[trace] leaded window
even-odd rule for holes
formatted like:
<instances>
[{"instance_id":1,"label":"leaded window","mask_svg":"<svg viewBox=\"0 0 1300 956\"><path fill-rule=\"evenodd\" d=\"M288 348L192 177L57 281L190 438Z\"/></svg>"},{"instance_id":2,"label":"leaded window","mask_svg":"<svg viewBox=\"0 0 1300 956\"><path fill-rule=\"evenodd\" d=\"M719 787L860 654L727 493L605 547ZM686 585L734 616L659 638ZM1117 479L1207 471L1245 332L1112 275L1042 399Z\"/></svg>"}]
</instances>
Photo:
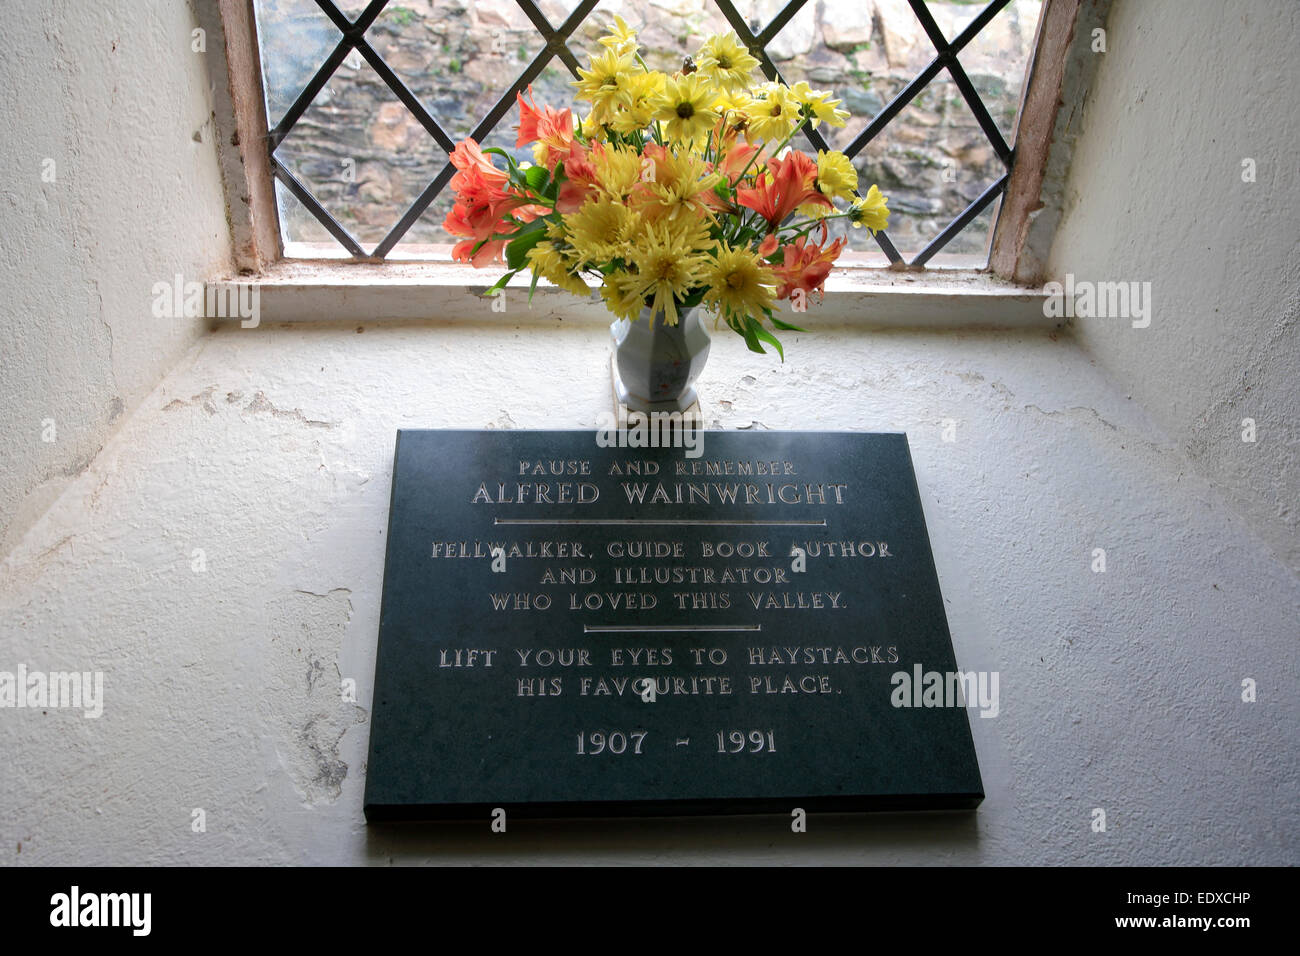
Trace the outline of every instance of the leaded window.
<instances>
[{"instance_id":1,"label":"leaded window","mask_svg":"<svg viewBox=\"0 0 1300 956\"><path fill-rule=\"evenodd\" d=\"M649 66L671 72L710 34L732 29L757 57L766 76L835 91L852 117L844 129L806 129L803 148L841 149L853 159L863 184L879 183L893 211L889 233L849 229L849 262L983 267L999 201L1010 175L1022 88L1034 51L1042 0L747 0L371 0L255 0L272 165L286 256L406 259L444 256L451 239L440 226L451 204L449 153L465 135L528 159L514 147L515 94L532 86L539 101L585 113L568 82L618 14L637 30Z\"/></svg>"}]
</instances>

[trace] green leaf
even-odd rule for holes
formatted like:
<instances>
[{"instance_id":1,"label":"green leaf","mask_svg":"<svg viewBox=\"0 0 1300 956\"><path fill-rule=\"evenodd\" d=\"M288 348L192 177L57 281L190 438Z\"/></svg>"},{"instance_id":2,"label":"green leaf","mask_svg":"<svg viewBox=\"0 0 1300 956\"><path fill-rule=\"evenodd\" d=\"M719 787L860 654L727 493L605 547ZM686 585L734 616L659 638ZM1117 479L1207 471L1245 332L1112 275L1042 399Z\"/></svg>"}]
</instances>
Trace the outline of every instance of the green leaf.
<instances>
[{"instance_id":1,"label":"green leaf","mask_svg":"<svg viewBox=\"0 0 1300 956\"><path fill-rule=\"evenodd\" d=\"M519 238L527 234L535 232L544 232L548 226L548 222L543 218L537 218L528 223L522 225L517 232L511 234L513 238Z\"/></svg>"},{"instance_id":2,"label":"green leaf","mask_svg":"<svg viewBox=\"0 0 1300 956\"><path fill-rule=\"evenodd\" d=\"M529 290L528 304L531 305L535 291L537 287L540 276L538 272L535 269L532 274L532 278Z\"/></svg>"},{"instance_id":3,"label":"green leaf","mask_svg":"<svg viewBox=\"0 0 1300 956\"><path fill-rule=\"evenodd\" d=\"M534 192L540 193L549 177L546 168L539 166L532 166L524 170L524 176L527 187Z\"/></svg>"},{"instance_id":4,"label":"green leaf","mask_svg":"<svg viewBox=\"0 0 1300 956\"><path fill-rule=\"evenodd\" d=\"M545 234L540 228L529 231L525 231L507 244L506 249L507 266L513 270L521 270L527 262L527 253L539 243Z\"/></svg>"},{"instance_id":5,"label":"green leaf","mask_svg":"<svg viewBox=\"0 0 1300 956\"><path fill-rule=\"evenodd\" d=\"M679 307L685 309L698 306L702 301L706 290L703 288L698 288L689 293L684 299L679 300Z\"/></svg>"},{"instance_id":6,"label":"green leaf","mask_svg":"<svg viewBox=\"0 0 1300 956\"><path fill-rule=\"evenodd\" d=\"M755 321L753 324L756 337L772 345L777 350L783 363L784 357L783 349L779 340L759 323Z\"/></svg>"},{"instance_id":7,"label":"green leaf","mask_svg":"<svg viewBox=\"0 0 1300 956\"><path fill-rule=\"evenodd\" d=\"M500 277L494 284L485 291L484 295L494 295L504 289L507 284L520 270L516 269L508 272Z\"/></svg>"},{"instance_id":8,"label":"green leaf","mask_svg":"<svg viewBox=\"0 0 1300 956\"><path fill-rule=\"evenodd\" d=\"M769 316L773 327L780 330L802 332L807 332L808 330L785 321L778 318L774 315Z\"/></svg>"},{"instance_id":9,"label":"green leaf","mask_svg":"<svg viewBox=\"0 0 1300 956\"><path fill-rule=\"evenodd\" d=\"M508 169L513 172L518 170L518 166L512 155L499 148L494 147L481 150L485 154L499 155L506 160Z\"/></svg>"},{"instance_id":10,"label":"green leaf","mask_svg":"<svg viewBox=\"0 0 1300 956\"><path fill-rule=\"evenodd\" d=\"M761 354L766 354L759 340L754 331L752 321L746 321L741 328L741 333L744 337L748 348L752 351Z\"/></svg>"}]
</instances>

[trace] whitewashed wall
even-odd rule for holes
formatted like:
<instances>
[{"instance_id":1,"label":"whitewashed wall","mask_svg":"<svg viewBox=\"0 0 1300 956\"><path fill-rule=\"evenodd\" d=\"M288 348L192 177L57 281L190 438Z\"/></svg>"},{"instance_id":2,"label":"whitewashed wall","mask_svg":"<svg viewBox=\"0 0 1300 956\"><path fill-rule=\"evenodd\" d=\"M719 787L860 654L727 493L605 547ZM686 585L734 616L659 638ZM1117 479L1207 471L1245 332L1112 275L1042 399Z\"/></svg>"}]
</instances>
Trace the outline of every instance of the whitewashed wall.
<instances>
[{"instance_id":1,"label":"whitewashed wall","mask_svg":"<svg viewBox=\"0 0 1300 956\"><path fill-rule=\"evenodd\" d=\"M1155 417L1193 462L1292 568L1300 570L1300 456L1297 440L1300 406L1300 168L1296 153L1300 138L1300 78L1295 49L1300 33L1300 5L1289 0L1255 0L1226 6L1213 0L1116 0L1085 120L1087 132L1073 156L1067 208L1050 261L1053 274L1091 281L1150 282L1152 302L1149 328L1135 328L1123 318L1077 318L1074 335L1087 354L1110 372L1116 384ZM1255 420L1256 442L1242 442L1243 419Z\"/></svg>"},{"instance_id":2,"label":"whitewashed wall","mask_svg":"<svg viewBox=\"0 0 1300 956\"><path fill-rule=\"evenodd\" d=\"M702 383L707 417L726 428L901 429L908 431L960 666L1001 672L1001 714L971 721L989 798L975 815L811 819L809 833L793 835L783 819L544 824L384 830L364 826L361 804L394 430L399 427L588 428L608 403L607 342L601 324L538 310L457 322L369 324L362 305L324 314L331 324L223 330L195 342L154 390L142 365L121 381L144 397L0 568L0 666L104 671L104 715L0 709L0 860L5 863L838 862L895 863L1296 863L1300 828L1296 644L1300 583L1254 511L1283 499L1244 495L1187 441L1203 387L1192 373L1207 346L1229 352L1229 338L1162 337L1159 310L1143 341L1163 342L1144 366L1095 324L1058 332L868 331L817 324L815 334L791 336L786 365L749 355L735 337L718 338ZM1103 77L1082 153L1091 199L1112 209L1110 218L1081 203L1067 217L1057 268L1150 278L1197 329L1211 329L1214 303L1189 294L1216 259L1197 249L1189 207L1210 195L1195 175L1181 186L1133 175L1161 154L1232 165L1193 117L1235 78L1165 53L1157 26L1195 44L1212 8L1119 0ZM148 287L156 270L118 250L152 250L171 227L86 198L90 216L121 225L111 257L81 265L83 277L119 290L108 319L131 329L139 307L124 290ZM1296 25L1221 33L1219 58L1243 73L1294 45ZM1104 258L1113 219L1132 206L1173 218L1179 230L1141 226L1130 258ZM1183 120L1158 138L1130 102L1145 89ZM24 365L67 362L91 339L70 329ZM30 253L43 290L57 288L61 247L53 242ZM188 116L175 116L161 133L173 163L190 148ZM30 368L12 385L5 387L35 407L52 388ZM1257 320L1258 363L1242 352L1241 370L1268 369L1269 322ZM1294 230L1269 219L1275 273ZM1280 283L1250 294L1261 308L1285 300ZM206 246L191 227L174 226L190 256ZM341 677L358 680L357 704L339 699ZM2 428L6 450L21 443L17 416ZM1258 681L1258 702L1241 702L1242 679ZM1169 195L1160 211L1144 206L1153 189ZM1106 833L1091 830L1095 808L1107 811ZM1091 570L1097 547L1107 551L1106 573ZM205 811L206 833L193 832L194 810Z\"/></svg>"},{"instance_id":3,"label":"whitewashed wall","mask_svg":"<svg viewBox=\"0 0 1300 956\"><path fill-rule=\"evenodd\" d=\"M211 123L206 54L193 51L195 21L189 6L169 0L98 3L44 0L10 6L0 25L0 130L0 163L5 171L0 216L0 395L5 421L0 431L0 556L8 552L32 523L87 466L121 422L204 331L203 320L154 316L151 288L158 281L201 281L229 268L230 243Z\"/></svg>"}]
</instances>

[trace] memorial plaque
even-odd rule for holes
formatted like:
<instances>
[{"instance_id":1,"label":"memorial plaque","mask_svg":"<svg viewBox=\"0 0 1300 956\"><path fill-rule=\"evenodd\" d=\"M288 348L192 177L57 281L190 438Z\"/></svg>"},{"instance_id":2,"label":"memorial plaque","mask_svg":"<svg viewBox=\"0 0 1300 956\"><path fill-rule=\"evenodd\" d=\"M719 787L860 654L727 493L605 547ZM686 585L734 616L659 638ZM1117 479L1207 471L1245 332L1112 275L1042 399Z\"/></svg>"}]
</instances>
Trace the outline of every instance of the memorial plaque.
<instances>
[{"instance_id":1,"label":"memorial plaque","mask_svg":"<svg viewBox=\"0 0 1300 956\"><path fill-rule=\"evenodd\" d=\"M596 432L402 430L397 435L364 808L368 820L490 818L494 809L535 817L973 808L984 797L965 703L975 707L974 677L957 670L906 437L897 433L697 432L692 447L604 447Z\"/></svg>"}]
</instances>

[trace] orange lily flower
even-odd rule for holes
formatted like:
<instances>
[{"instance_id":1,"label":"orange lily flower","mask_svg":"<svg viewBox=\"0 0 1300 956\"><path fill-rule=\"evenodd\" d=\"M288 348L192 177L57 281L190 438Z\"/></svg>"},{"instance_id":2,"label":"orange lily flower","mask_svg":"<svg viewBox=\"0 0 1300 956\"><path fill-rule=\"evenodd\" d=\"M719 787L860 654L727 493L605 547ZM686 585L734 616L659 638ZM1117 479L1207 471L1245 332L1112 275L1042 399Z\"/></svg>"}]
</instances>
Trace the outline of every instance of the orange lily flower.
<instances>
[{"instance_id":1,"label":"orange lily flower","mask_svg":"<svg viewBox=\"0 0 1300 956\"><path fill-rule=\"evenodd\" d=\"M555 210L562 214L576 212L597 190L597 173L589 151L575 141L570 154L563 164L566 180L562 185L556 201ZM599 142L594 148L604 148Z\"/></svg>"},{"instance_id":2,"label":"orange lily flower","mask_svg":"<svg viewBox=\"0 0 1300 956\"><path fill-rule=\"evenodd\" d=\"M467 238L453 248L453 257L458 261L473 261L475 266L483 266L500 259L507 239L492 239L495 235L515 228L503 220L506 214L526 204L527 200L512 194L505 188L509 181L509 175L493 165L476 142L468 138L457 145L449 158L457 171L449 184L456 194L457 201L444 220L443 226L450 234ZM473 254L473 247L483 242L478 252Z\"/></svg>"},{"instance_id":3,"label":"orange lily flower","mask_svg":"<svg viewBox=\"0 0 1300 956\"><path fill-rule=\"evenodd\" d=\"M766 172L760 174L754 187L736 189L738 204L758 212L774 230L800 205L817 205L833 210L833 204L816 189L817 163L804 153L793 151L786 158L769 160Z\"/></svg>"},{"instance_id":4,"label":"orange lily flower","mask_svg":"<svg viewBox=\"0 0 1300 956\"><path fill-rule=\"evenodd\" d=\"M781 283L777 290L777 299L788 299L797 288L808 294L817 293L822 294L824 283L846 241L843 236L825 247L809 243L806 236L802 236L784 248L784 262L772 268Z\"/></svg>"},{"instance_id":5,"label":"orange lily flower","mask_svg":"<svg viewBox=\"0 0 1300 956\"><path fill-rule=\"evenodd\" d=\"M558 111L549 106L537 107L534 98L532 103L526 101L521 93L516 93L520 111L520 122L518 126L517 148L535 142L542 144L540 160L552 173L558 164L568 158L574 146L574 134L571 110L566 109ZM528 91L531 99L533 95L531 84Z\"/></svg>"},{"instance_id":6,"label":"orange lily flower","mask_svg":"<svg viewBox=\"0 0 1300 956\"><path fill-rule=\"evenodd\" d=\"M743 172L752 167L751 162L756 165L759 161L754 157L762 151L762 147L744 143L737 143L727 150L722 160L717 164L716 169L725 175L729 184L735 184Z\"/></svg>"}]
</instances>

